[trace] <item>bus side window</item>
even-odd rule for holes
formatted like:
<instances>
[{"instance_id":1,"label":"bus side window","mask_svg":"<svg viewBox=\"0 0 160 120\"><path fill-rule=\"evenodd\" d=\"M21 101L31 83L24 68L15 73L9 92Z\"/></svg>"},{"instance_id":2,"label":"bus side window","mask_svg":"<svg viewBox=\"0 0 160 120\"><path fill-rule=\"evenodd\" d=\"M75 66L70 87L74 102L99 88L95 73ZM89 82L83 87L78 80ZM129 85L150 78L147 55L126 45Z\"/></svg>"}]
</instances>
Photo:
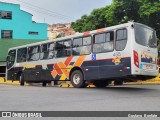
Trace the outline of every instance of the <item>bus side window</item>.
<instances>
[{"instance_id":1,"label":"bus side window","mask_svg":"<svg viewBox=\"0 0 160 120\"><path fill-rule=\"evenodd\" d=\"M49 44L48 45L48 51L47 49L48 53L48 59L53 59L55 56L54 51L55 47L55 43L51 43Z\"/></svg>"},{"instance_id":2,"label":"bus side window","mask_svg":"<svg viewBox=\"0 0 160 120\"><path fill-rule=\"evenodd\" d=\"M82 38L75 38L73 41L73 45L72 54L75 55L80 55L80 51L82 44Z\"/></svg>"},{"instance_id":3,"label":"bus side window","mask_svg":"<svg viewBox=\"0 0 160 120\"><path fill-rule=\"evenodd\" d=\"M70 56L71 54L71 40L63 40L65 41L57 42L56 43L56 48L55 46L56 56L57 58Z\"/></svg>"},{"instance_id":4,"label":"bus side window","mask_svg":"<svg viewBox=\"0 0 160 120\"><path fill-rule=\"evenodd\" d=\"M28 61L35 61L39 60L40 52L39 54L40 50L40 46L32 46L34 47L29 47L28 50Z\"/></svg>"},{"instance_id":5,"label":"bus side window","mask_svg":"<svg viewBox=\"0 0 160 120\"><path fill-rule=\"evenodd\" d=\"M84 55L92 53L91 52L91 36L87 36L89 37L77 38L76 37L73 41L73 49L72 54L75 55Z\"/></svg>"},{"instance_id":6,"label":"bus side window","mask_svg":"<svg viewBox=\"0 0 160 120\"><path fill-rule=\"evenodd\" d=\"M125 49L127 42L127 29L123 28L125 29L120 29L116 31L116 49L117 51L121 51Z\"/></svg>"},{"instance_id":7,"label":"bus side window","mask_svg":"<svg viewBox=\"0 0 160 120\"><path fill-rule=\"evenodd\" d=\"M17 55L17 63L26 62L27 58L27 48L20 48L19 50L18 48Z\"/></svg>"},{"instance_id":8,"label":"bus side window","mask_svg":"<svg viewBox=\"0 0 160 120\"><path fill-rule=\"evenodd\" d=\"M72 49L71 48L71 40L68 40L64 41L64 56L70 56L71 54Z\"/></svg>"},{"instance_id":9,"label":"bus side window","mask_svg":"<svg viewBox=\"0 0 160 120\"><path fill-rule=\"evenodd\" d=\"M64 56L63 52L63 48L64 48L63 42L56 42L55 50L56 52L56 56L57 58L62 57Z\"/></svg>"},{"instance_id":10,"label":"bus side window","mask_svg":"<svg viewBox=\"0 0 160 120\"><path fill-rule=\"evenodd\" d=\"M13 66L15 61L16 55L16 50L12 50L10 51L9 52L7 58L7 68L9 68Z\"/></svg>"},{"instance_id":11,"label":"bus side window","mask_svg":"<svg viewBox=\"0 0 160 120\"><path fill-rule=\"evenodd\" d=\"M108 52L113 51L114 47L113 48L114 44L114 32L113 31L105 33L105 37L106 35L105 40L106 42L104 44L104 50Z\"/></svg>"},{"instance_id":12,"label":"bus side window","mask_svg":"<svg viewBox=\"0 0 160 120\"><path fill-rule=\"evenodd\" d=\"M42 46L41 44L41 49L40 58L41 60L46 59L48 59L49 52L48 49L48 44L43 44Z\"/></svg>"},{"instance_id":13,"label":"bus side window","mask_svg":"<svg viewBox=\"0 0 160 120\"><path fill-rule=\"evenodd\" d=\"M97 53L104 52L103 48L105 48L103 46L105 42L105 33L101 33L101 34L94 35L94 40L93 49L93 53Z\"/></svg>"},{"instance_id":14,"label":"bus side window","mask_svg":"<svg viewBox=\"0 0 160 120\"><path fill-rule=\"evenodd\" d=\"M83 47L81 48L80 55L84 55L92 53L91 52L91 42L92 44L91 40L91 36L87 36L89 37L83 37Z\"/></svg>"},{"instance_id":15,"label":"bus side window","mask_svg":"<svg viewBox=\"0 0 160 120\"><path fill-rule=\"evenodd\" d=\"M114 42L113 44L114 40L114 33L112 30L111 32L103 33L98 34L94 35L94 40L93 49L93 53L110 52L113 51L114 47L113 46Z\"/></svg>"}]
</instances>

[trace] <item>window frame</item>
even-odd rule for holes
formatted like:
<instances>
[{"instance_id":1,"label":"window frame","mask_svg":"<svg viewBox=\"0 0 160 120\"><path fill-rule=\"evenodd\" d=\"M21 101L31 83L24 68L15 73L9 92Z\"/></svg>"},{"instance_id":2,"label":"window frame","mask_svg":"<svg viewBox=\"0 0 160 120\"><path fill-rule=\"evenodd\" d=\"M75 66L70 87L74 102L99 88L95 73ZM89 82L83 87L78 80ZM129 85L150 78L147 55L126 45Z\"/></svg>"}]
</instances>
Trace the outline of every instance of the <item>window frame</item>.
<instances>
[{"instance_id":1,"label":"window frame","mask_svg":"<svg viewBox=\"0 0 160 120\"><path fill-rule=\"evenodd\" d=\"M17 63L21 63L26 62L28 58L28 48L26 47L22 48L18 48L17 51L17 56L16 61ZM25 61L21 61L19 62L18 59L18 50L22 50L20 49L26 49L26 56Z\"/></svg>"},{"instance_id":2,"label":"window frame","mask_svg":"<svg viewBox=\"0 0 160 120\"><path fill-rule=\"evenodd\" d=\"M69 56L70 56L72 55L72 39L67 39L63 41L63 46L64 44L64 42L69 41L70 41L71 44L70 47L64 48L64 50L69 49L71 50L71 52ZM68 57L68 56L64 56L64 57Z\"/></svg>"},{"instance_id":3,"label":"window frame","mask_svg":"<svg viewBox=\"0 0 160 120\"><path fill-rule=\"evenodd\" d=\"M77 46L79 47L83 46L83 37L77 37L73 38L72 42L73 40L72 44L72 48L76 48L74 46L74 40L77 39L82 38L82 45L81 46Z\"/></svg>"},{"instance_id":4,"label":"window frame","mask_svg":"<svg viewBox=\"0 0 160 120\"><path fill-rule=\"evenodd\" d=\"M7 69L11 68L15 63L16 62L17 50L15 49L10 50L8 51L7 60ZM14 55L14 61L11 61L11 57L13 57ZM9 54L12 52L14 52L14 54ZM9 62L8 59L8 58L10 58Z\"/></svg>"},{"instance_id":5,"label":"window frame","mask_svg":"<svg viewBox=\"0 0 160 120\"><path fill-rule=\"evenodd\" d=\"M40 51L41 45L35 45L33 46L29 46L27 50L28 51L27 54L27 61L29 62L36 61L40 60ZM39 47L39 48L38 52L30 54L29 52L29 48L31 48L32 47ZM29 60L29 55L33 55L36 54L39 53L39 55L37 56L39 56L37 60Z\"/></svg>"},{"instance_id":6,"label":"window frame","mask_svg":"<svg viewBox=\"0 0 160 120\"><path fill-rule=\"evenodd\" d=\"M82 46L87 46L92 45L92 36L91 35L87 35L89 36L85 36L81 38L91 37L91 43L86 45L83 44L84 42L82 38Z\"/></svg>"},{"instance_id":7,"label":"window frame","mask_svg":"<svg viewBox=\"0 0 160 120\"><path fill-rule=\"evenodd\" d=\"M92 53L92 49L93 39L92 35L88 35L86 36L82 36L73 38L72 49L72 54L73 56L77 56L90 55ZM91 52L88 54L83 54L77 55L73 55L73 49L76 48L76 47L73 47L74 41L75 39L79 39L77 38L82 38L82 45L81 46L77 46L79 47L86 46L91 46ZM87 38L85 37L91 37L91 44L85 45L83 45L83 39L83 38Z\"/></svg>"},{"instance_id":8,"label":"window frame","mask_svg":"<svg viewBox=\"0 0 160 120\"><path fill-rule=\"evenodd\" d=\"M4 39L13 39L13 30L1 30L1 38ZM10 35L9 37L4 37L4 34L6 33L3 33L7 31L11 33L9 33ZM8 33L7 33L7 34L8 34Z\"/></svg>"},{"instance_id":9,"label":"window frame","mask_svg":"<svg viewBox=\"0 0 160 120\"><path fill-rule=\"evenodd\" d=\"M114 48L115 40L115 31L114 30L111 30L107 31L94 34L93 37L93 45L92 45L93 47L92 46L92 50L93 54L104 53L108 52L112 52L116 49ZM94 45L97 44L108 43L112 41L106 41L106 37L105 40L105 42L98 43L94 43L95 41L95 36L101 34L105 34L106 36L107 33L111 33L112 31L113 35L113 41L112 39L113 45L113 49L109 51L108 51L94 52L93 49L94 46L93 46Z\"/></svg>"},{"instance_id":10,"label":"window frame","mask_svg":"<svg viewBox=\"0 0 160 120\"><path fill-rule=\"evenodd\" d=\"M66 41L70 41L71 43L70 47L69 47L71 50L71 54L68 56L64 56L64 53L63 56L59 57L57 57L57 53L55 54L55 58L63 58L68 57L72 55L72 38L67 38L69 39L66 39L58 41L55 42L55 47L54 51L60 50L56 48L56 43L61 42L63 42L63 47L62 51L63 53L65 49L64 46L64 42ZM68 48L67 47L67 49L68 49Z\"/></svg>"},{"instance_id":11,"label":"window frame","mask_svg":"<svg viewBox=\"0 0 160 120\"><path fill-rule=\"evenodd\" d=\"M47 49L46 53L48 50L49 53L47 54L50 54L50 52L53 52L53 57L52 58L48 58L48 60L51 59L55 58L55 42L50 42L45 44L47 44ZM53 50L49 49L49 46L50 44L54 44L54 48L52 49Z\"/></svg>"},{"instance_id":12,"label":"window frame","mask_svg":"<svg viewBox=\"0 0 160 120\"><path fill-rule=\"evenodd\" d=\"M144 47L157 48L157 41L158 43L157 38L156 31L153 29L145 25L140 24L136 23L135 24L134 30L135 42L139 45L140 45ZM146 29L152 31L153 34L151 34L155 36L152 37L152 39L155 38L154 41L155 39L156 46L153 46L149 44L149 40L148 41L145 39L145 43L147 41L148 42L147 44L143 44L143 43L138 40L140 39L136 39L138 38L136 37L140 35L139 34L137 35L137 28L139 28L143 29L141 28ZM144 37L144 32L143 35ZM145 35L145 37L146 37L146 36ZM144 41L143 40L143 42L144 42Z\"/></svg>"},{"instance_id":13,"label":"window frame","mask_svg":"<svg viewBox=\"0 0 160 120\"><path fill-rule=\"evenodd\" d=\"M12 20L12 13L13 15L12 11L10 11L0 10L1 15L0 13L0 19ZM4 18L3 14L6 13L6 16ZM8 12L10 14L10 18L8 14Z\"/></svg>"},{"instance_id":14,"label":"window frame","mask_svg":"<svg viewBox=\"0 0 160 120\"><path fill-rule=\"evenodd\" d=\"M28 34L31 35L39 35L39 32L29 31Z\"/></svg>"},{"instance_id":15,"label":"window frame","mask_svg":"<svg viewBox=\"0 0 160 120\"><path fill-rule=\"evenodd\" d=\"M40 47L40 55L39 59L41 60L47 60L49 58L45 59L44 58L42 59L41 58L41 54L47 52L49 52L48 48L48 44L50 43L43 43L45 44L41 44ZM46 51L42 51L42 47L43 45L47 45L47 50Z\"/></svg>"},{"instance_id":16,"label":"window frame","mask_svg":"<svg viewBox=\"0 0 160 120\"><path fill-rule=\"evenodd\" d=\"M126 27L125 28L121 28L116 30L115 39L115 50L118 51L123 51L126 47L128 40L128 31ZM126 30L126 39L123 39L117 40L117 32L121 30ZM117 46L116 42L119 41L123 41L126 40L127 41L125 47L124 46L123 50L117 50Z\"/></svg>"}]
</instances>

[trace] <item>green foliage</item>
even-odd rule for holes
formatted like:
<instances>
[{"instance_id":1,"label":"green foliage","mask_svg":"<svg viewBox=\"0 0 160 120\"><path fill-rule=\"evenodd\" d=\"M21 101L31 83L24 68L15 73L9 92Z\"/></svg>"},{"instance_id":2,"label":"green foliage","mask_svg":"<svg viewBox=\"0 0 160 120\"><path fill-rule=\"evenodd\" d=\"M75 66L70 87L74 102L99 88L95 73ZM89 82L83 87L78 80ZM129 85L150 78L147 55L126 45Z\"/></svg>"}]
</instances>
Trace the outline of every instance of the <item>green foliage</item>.
<instances>
[{"instance_id":1,"label":"green foliage","mask_svg":"<svg viewBox=\"0 0 160 120\"><path fill-rule=\"evenodd\" d=\"M113 3L110 5L103 8L95 9L89 14L91 15L85 15L71 24L73 28L76 32L80 32L89 31L96 29L102 28L119 24L127 22L133 20L133 21L142 23L147 25L153 28L157 31L157 35L160 40L160 0L113 0Z\"/></svg>"},{"instance_id":2,"label":"green foliage","mask_svg":"<svg viewBox=\"0 0 160 120\"><path fill-rule=\"evenodd\" d=\"M141 0L141 4L142 4L140 7L139 13L142 19L142 23L146 24L147 25L148 25L156 30L158 38L160 39L160 0Z\"/></svg>"},{"instance_id":3,"label":"green foliage","mask_svg":"<svg viewBox=\"0 0 160 120\"><path fill-rule=\"evenodd\" d=\"M158 48L160 48L160 0L113 0L113 3L110 5L103 8L95 9L89 14L91 15L85 15L71 24L73 29L77 32L82 32L89 31L102 28L111 26L123 23L130 21L133 21L148 25L149 26L155 29L157 34L158 40L158 44L159 42Z\"/></svg>"},{"instance_id":4,"label":"green foliage","mask_svg":"<svg viewBox=\"0 0 160 120\"><path fill-rule=\"evenodd\" d=\"M105 8L102 8L98 9L94 9L91 13L91 14L87 16L88 15L84 15L81 17L82 18L75 21L77 22L72 22L71 26L73 27L75 31L81 32L88 31L100 28L106 27L107 22L106 21L105 15L107 15L103 12L107 9Z\"/></svg>"}]
</instances>

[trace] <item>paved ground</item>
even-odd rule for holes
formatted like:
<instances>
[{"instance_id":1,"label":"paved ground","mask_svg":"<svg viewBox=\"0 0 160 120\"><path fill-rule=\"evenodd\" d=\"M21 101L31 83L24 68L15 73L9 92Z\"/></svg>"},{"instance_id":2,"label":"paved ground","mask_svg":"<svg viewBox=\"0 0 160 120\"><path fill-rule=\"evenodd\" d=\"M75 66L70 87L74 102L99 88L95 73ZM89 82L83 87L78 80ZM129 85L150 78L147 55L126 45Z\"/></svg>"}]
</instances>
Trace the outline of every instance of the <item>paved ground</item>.
<instances>
[{"instance_id":1,"label":"paved ground","mask_svg":"<svg viewBox=\"0 0 160 120\"><path fill-rule=\"evenodd\" d=\"M87 88L83 89L69 88L49 87L33 86L26 86L22 87L17 85L4 85L0 84L0 111L15 111L15 110L19 111L23 110L24 111L32 111L30 110L37 111L136 111L140 110L139 111L143 110L150 111L160 110L160 85L132 85L117 87L110 87L102 89L94 88Z\"/></svg>"}]
</instances>

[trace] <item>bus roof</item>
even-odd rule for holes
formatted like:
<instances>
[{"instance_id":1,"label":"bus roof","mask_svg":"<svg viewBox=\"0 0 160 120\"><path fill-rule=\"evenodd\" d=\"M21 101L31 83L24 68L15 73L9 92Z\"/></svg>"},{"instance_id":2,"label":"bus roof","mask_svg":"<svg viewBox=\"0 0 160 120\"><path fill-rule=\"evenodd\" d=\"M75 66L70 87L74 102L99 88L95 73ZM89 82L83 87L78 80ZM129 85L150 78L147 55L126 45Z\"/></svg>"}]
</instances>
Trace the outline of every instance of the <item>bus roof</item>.
<instances>
[{"instance_id":1,"label":"bus roof","mask_svg":"<svg viewBox=\"0 0 160 120\"><path fill-rule=\"evenodd\" d=\"M80 37L87 36L98 33L103 32L110 30L115 30L113 29L127 27L130 25L135 24L135 22L131 21L130 21L127 23L122 24L109 27L99 29L95 30L82 33L79 33L75 35L65 36L67 37L55 38L57 39L43 41L30 44L28 44L24 45L11 48L9 50L21 48L26 47L38 45L42 44L55 42L69 39ZM140 23L136 23L136 24L140 24L145 26L151 29L153 29L145 25Z\"/></svg>"}]
</instances>

